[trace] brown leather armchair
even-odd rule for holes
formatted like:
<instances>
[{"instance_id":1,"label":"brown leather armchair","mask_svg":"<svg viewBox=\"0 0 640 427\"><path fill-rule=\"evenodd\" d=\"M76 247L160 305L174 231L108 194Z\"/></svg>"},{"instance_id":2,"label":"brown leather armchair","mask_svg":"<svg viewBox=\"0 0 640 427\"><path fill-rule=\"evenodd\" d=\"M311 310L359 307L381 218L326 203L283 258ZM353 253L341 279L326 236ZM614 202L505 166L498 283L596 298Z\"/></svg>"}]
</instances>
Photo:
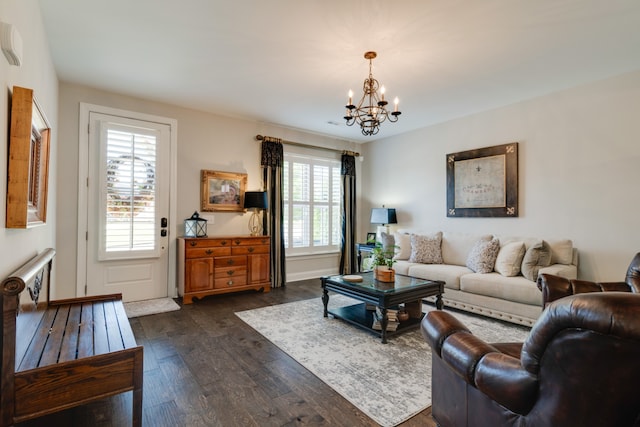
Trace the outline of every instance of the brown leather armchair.
<instances>
[{"instance_id":1,"label":"brown leather armchair","mask_svg":"<svg viewBox=\"0 0 640 427\"><path fill-rule=\"evenodd\" d=\"M594 282L582 280L572 280L557 276L546 274L541 274L537 282L537 286L541 290L543 297L543 307L547 307L547 304L560 298L574 294L596 292L607 292L614 291L640 293L640 252L632 260L628 268L624 282Z\"/></svg>"},{"instance_id":2,"label":"brown leather armchair","mask_svg":"<svg viewBox=\"0 0 640 427\"><path fill-rule=\"evenodd\" d=\"M572 426L640 426L640 362L640 295L624 292L576 294L551 303L543 312L524 343L489 344L476 337L452 315L443 311L432 311L422 320L422 333L432 348L432 415L440 427L483 426L553 427Z\"/></svg>"}]
</instances>

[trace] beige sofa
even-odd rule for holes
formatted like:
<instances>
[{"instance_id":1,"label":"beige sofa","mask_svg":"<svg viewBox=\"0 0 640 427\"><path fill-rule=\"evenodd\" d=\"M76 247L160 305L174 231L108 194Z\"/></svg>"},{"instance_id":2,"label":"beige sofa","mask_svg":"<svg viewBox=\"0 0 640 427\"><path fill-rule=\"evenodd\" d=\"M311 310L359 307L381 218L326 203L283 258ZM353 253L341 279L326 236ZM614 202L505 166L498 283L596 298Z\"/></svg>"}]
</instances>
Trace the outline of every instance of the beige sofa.
<instances>
[{"instance_id":1,"label":"beige sofa","mask_svg":"<svg viewBox=\"0 0 640 427\"><path fill-rule=\"evenodd\" d=\"M399 230L392 240L396 251L394 268L397 273L432 280L441 280L445 282L445 291L443 298L445 306L451 307L523 325L531 326L542 312L542 295L536 284L537 275L546 273L573 279L577 278L578 252L574 247L571 240L545 239L527 237L482 235L451 232L424 233ZM412 262L412 239L419 241L420 236L436 236L441 234L441 263ZM476 272L468 267L471 252L476 253L479 246L488 247L489 243L480 245L479 241L489 242L497 253L492 271L485 273ZM540 259L541 265L532 266L530 262L545 249L548 256L546 260ZM522 274L525 269L529 278Z\"/></svg>"}]
</instances>

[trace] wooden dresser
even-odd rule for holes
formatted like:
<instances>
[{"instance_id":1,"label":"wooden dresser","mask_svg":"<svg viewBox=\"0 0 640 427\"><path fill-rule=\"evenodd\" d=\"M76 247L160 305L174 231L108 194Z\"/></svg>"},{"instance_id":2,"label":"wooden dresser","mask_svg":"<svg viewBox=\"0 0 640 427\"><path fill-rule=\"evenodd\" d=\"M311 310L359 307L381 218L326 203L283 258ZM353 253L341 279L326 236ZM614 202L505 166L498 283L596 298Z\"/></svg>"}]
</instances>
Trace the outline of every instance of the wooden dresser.
<instances>
[{"instance_id":1,"label":"wooden dresser","mask_svg":"<svg viewBox=\"0 0 640 427\"><path fill-rule=\"evenodd\" d=\"M201 298L205 296L253 289L269 292L271 287L270 274L270 236L221 236L202 238L187 238L183 237L178 239L178 272L179 292L183 299L183 304L191 304L194 297Z\"/></svg>"}]
</instances>

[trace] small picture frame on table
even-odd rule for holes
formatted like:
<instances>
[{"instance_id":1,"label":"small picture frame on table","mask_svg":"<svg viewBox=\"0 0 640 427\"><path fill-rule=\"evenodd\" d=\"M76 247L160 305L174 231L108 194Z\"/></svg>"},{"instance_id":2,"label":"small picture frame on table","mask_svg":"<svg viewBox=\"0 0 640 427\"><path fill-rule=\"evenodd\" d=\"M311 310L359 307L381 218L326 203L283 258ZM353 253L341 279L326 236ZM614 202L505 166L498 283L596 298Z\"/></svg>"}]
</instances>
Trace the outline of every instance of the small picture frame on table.
<instances>
[{"instance_id":1,"label":"small picture frame on table","mask_svg":"<svg viewBox=\"0 0 640 427\"><path fill-rule=\"evenodd\" d=\"M376 233L367 233L366 243L369 245L374 245L376 241Z\"/></svg>"}]
</instances>

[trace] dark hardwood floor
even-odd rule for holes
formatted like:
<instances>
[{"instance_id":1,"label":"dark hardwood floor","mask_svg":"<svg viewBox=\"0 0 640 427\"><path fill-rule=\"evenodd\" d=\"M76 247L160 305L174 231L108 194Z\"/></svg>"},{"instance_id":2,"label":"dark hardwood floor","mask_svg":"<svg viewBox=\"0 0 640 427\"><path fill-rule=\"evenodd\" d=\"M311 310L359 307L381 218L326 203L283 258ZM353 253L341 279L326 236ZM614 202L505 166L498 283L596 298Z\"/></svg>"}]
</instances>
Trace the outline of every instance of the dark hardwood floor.
<instances>
[{"instance_id":1,"label":"dark hardwood floor","mask_svg":"<svg viewBox=\"0 0 640 427\"><path fill-rule=\"evenodd\" d=\"M291 283L285 288L274 289L268 293L252 292L212 296L185 306L178 311L131 319L131 323L138 343L144 346L144 389L143 422L144 426L323 426L377 426L375 422L233 314L233 312L317 297L322 294L319 279ZM131 417L131 392L120 395L20 424L20 426L129 426ZM400 425L404 427L436 427L429 408Z\"/></svg>"}]
</instances>

